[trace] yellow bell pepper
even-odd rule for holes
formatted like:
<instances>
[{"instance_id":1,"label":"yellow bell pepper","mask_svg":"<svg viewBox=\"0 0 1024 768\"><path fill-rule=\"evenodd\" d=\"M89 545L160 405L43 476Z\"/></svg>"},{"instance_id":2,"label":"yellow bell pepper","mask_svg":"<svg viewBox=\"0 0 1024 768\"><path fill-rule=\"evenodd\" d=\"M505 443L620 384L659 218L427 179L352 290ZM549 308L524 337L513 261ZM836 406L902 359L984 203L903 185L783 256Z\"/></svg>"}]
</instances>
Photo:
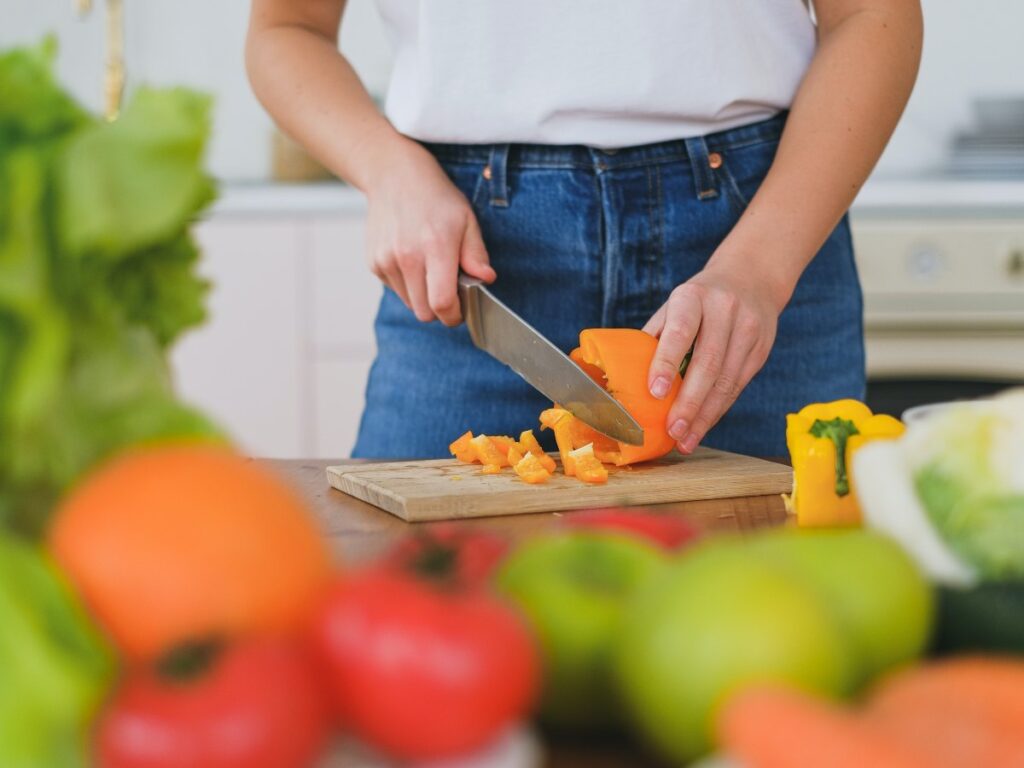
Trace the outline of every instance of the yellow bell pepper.
<instances>
[{"instance_id":1,"label":"yellow bell pepper","mask_svg":"<svg viewBox=\"0 0 1024 768\"><path fill-rule=\"evenodd\" d=\"M852 455L863 445L873 440L898 438L905 430L903 423L888 415L874 415L868 407L859 401L849 399L808 405L795 414L788 414L786 438L794 473L793 494L785 498L788 510L796 516L800 527L852 526L860 524L861 516L849 471Z\"/></svg>"}]
</instances>

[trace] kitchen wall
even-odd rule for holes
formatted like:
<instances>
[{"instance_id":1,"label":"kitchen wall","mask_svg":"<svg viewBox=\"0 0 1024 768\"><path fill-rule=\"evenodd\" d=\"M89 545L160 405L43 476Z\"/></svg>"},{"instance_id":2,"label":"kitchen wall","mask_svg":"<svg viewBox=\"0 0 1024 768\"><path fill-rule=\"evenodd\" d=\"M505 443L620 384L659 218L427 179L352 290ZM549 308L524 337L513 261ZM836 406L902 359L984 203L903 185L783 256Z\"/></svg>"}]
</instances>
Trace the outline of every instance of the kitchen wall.
<instances>
[{"instance_id":1,"label":"kitchen wall","mask_svg":"<svg viewBox=\"0 0 1024 768\"><path fill-rule=\"evenodd\" d=\"M128 83L185 84L216 94L215 131L210 150L210 165L217 176L229 180L262 180L269 174L272 124L250 91L243 66L243 48L249 8L248 0L124 0ZM101 108L105 29L103 7L105 0L93 0L94 10L84 18L73 13L72 0L1 0L0 5L0 48L36 40L52 31L60 41L59 76L82 101L97 110ZM390 50L372 0L349 0L341 44L370 90L382 94L386 89L390 68Z\"/></svg>"},{"instance_id":2,"label":"kitchen wall","mask_svg":"<svg viewBox=\"0 0 1024 768\"><path fill-rule=\"evenodd\" d=\"M217 128L211 151L211 164L216 174L230 180L260 180L268 175L270 123L248 90L242 66L242 50L248 6L246 0L126 0L128 69L131 82L186 83L217 93ZM920 172L940 165L951 134L969 123L971 98L986 95L1024 95L1024 47L1019 42L1024 23L1024 2L1015 0L924 0L927 28L924 62L918 86L905 118L879 168L880 176ZM4 0L0 14L0 46L33 39L52 29L61 39L60 74L83 100L98 107L101 88L103 29L99 6L86 20L75 19L70 0ZM371 90L381 95L386 89L390 64L389 48L371 0L349 0L342 44Z\"/></svg>"}]
</instances>

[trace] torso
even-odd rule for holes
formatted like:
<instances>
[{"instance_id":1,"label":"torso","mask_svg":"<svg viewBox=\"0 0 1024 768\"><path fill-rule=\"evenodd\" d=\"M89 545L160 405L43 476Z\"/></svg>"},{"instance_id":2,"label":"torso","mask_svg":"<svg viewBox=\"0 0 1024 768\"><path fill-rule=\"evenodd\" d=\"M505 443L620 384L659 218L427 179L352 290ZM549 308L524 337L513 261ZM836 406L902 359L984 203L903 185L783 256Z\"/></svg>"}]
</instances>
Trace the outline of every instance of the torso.
<instances>
[{"instance_id":1,"label":"torso","mask_svg":"<svg viewBox=\"0 0 1024 768\"><path fill-rule=\"evenodd\" d=\"M519 0L513 3L484 0L377 0L396 47L396 59L387 101L387 115L399 131L419 140L464 143L516 142L620 147L702 135L761 120L789 107L815 49L815 28L803 0Z\"/></svg>"}]
</instances>

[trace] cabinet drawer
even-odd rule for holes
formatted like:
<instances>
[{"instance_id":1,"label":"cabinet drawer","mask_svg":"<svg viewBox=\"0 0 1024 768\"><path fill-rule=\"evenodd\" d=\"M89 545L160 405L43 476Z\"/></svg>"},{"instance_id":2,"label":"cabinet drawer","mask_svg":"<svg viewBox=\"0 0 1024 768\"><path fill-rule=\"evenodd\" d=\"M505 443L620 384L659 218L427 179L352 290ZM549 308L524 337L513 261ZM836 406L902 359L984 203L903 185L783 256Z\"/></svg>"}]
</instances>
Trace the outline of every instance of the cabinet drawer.
<instances>
[{"instance_id":1,"label":"cabinet drawer","mask_svg":"<svg viewBox=\"0 0 1024 768\"><path fill-rule=\"evenodd\" d=\"M208 321L204 326L186 335L172 353L172 365L179 393L187 401L196 405L225 427L245 451L264 457L298 457L308 453L304 417L304 362L302 338L300 230L291 220L263 221L244 218L212 220L200 224L195 231L203 252L200 270L214 284L208 300Z\"/></svg>"},{"instance_id":2,"label":"cabinet drawer","mask_svg":"<svg viewBox=\"0 0 1024 768\"><path fill-rule=\"evenodd\" d=\"M315 355L335 357L356 355L367 359L374 355L373 322L382 291L381 284L368 269L365 258L365 219L362 213L313 219L307 226L312 266L310 298L312 302L312 335Z\"/></svg>"},{"instance_id":3,"label":"cabinet drawer","mask_svg":"<svg viewBox=\"0 0 1024 768\"><path fill-rule=\"evenodd\" d=\"M366 380L373 358L354 358L342 360L321 360L314 363L314 397L316 420L314 427L314 449L316 457L336 459L348 457L355 442L363 407Z\"/></svg>"}]
</instances>

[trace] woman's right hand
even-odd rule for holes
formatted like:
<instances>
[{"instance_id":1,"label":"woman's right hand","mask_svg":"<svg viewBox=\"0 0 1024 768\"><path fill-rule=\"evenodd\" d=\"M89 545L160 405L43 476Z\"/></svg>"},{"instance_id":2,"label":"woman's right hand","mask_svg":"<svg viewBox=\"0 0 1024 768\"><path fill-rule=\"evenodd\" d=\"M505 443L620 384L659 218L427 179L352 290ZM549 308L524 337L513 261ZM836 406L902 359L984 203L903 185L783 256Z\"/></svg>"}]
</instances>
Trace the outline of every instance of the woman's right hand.
<instances>
[{"instance_id":1,"label":"woman's right hand","mask_svg":"<svg viewBox=\"0 0 1024 768\"><path fill-rule=\"evenodd\" d=\"M397 154L392 154L384 171L378 174L378 182L366 187L369 205L367 239L367 255L371 271L397 294L421 322L429 322L436 318L449 327L458 325L462 319L457 289L458 270L490 283L495 278L475 215L467 199L453 184L430 153L414 142L405 141Z\"/></svg>"}]
</instances>

